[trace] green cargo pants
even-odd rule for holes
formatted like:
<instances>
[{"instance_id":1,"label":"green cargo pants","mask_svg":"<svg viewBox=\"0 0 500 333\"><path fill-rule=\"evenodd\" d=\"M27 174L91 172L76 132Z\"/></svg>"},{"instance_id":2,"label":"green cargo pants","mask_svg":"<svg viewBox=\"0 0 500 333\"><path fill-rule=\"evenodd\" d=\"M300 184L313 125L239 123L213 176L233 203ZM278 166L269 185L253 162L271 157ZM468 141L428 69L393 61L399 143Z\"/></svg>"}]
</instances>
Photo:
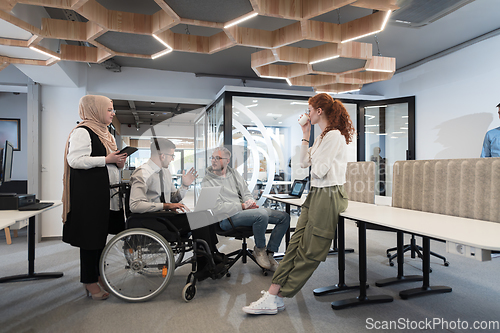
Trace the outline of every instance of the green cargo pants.
<instances>
[{"instance_id":1,"label":"green cargo pants","mask_svg":"<svg viewBox=\"0 0 500 333\"><path fill-rule=\"evenodd\" d=\"M307 281L321 262L326 260L339 219L339 214L346 210L348 203L347 195L342 185L330 186L332 187L318 188L312 187L302 207L301 214L297 223L295 231L291 238L284 257L281 261L273 277L272 283L277 284L281 286L280 290L282 297L292 297L297 294Z\"/></svg>"}]
</instances>

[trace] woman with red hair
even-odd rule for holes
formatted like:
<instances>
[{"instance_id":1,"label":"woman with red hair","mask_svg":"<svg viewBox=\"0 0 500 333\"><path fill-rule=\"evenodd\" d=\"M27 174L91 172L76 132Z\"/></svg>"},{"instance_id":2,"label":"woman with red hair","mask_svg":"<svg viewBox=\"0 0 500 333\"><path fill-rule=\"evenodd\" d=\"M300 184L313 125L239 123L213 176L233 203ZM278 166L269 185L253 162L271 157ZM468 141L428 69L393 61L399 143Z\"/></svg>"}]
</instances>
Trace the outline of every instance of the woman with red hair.
<instances>
[{"instance_id":1,"label":"woman with red hair","mask_svg":"<svg viewBox=\"0 0 500 333\"><path fill-rule=\"evenodd\" d=\"M302 207L301 214L284 256L273 276L272 284L267 292L262 291L263 296L257 301L243 307L243 311L250 314L275 314L285 309L283 297L291 298L297 294L307 281L321 262L326 260L340 215L347 208L348 202L343 185L346 180L347 154L347 146L352 140L355 131L348 112L340 101L334 99L328 94L322 93L309 98L309 121L302 125L303 137L300 152L301 168L311 167L311 189ZM310 148L309 143L311 125L318 124L322 132Z\"/></svg>"}]
</instances>

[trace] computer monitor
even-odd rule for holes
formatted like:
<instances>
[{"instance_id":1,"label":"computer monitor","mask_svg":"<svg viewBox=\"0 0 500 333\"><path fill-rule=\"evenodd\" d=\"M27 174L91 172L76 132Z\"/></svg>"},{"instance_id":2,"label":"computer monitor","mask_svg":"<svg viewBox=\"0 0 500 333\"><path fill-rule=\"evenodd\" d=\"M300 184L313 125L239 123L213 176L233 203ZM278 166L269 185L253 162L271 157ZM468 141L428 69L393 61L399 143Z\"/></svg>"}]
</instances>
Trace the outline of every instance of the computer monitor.
<instances>
[{"instance_id":1,"label":"computer monitor","mask_svg":"<svg viewBox=\"0 0 500 333\"><path fill-rule=\"evenodd\" d=\"M11 181L12 171L13 151L14 149L12 144L8 141L5 141L5 146L3 150L1 165L0 185L4 183L4 182L8 182Z\"/></svg>"}]
</instances>

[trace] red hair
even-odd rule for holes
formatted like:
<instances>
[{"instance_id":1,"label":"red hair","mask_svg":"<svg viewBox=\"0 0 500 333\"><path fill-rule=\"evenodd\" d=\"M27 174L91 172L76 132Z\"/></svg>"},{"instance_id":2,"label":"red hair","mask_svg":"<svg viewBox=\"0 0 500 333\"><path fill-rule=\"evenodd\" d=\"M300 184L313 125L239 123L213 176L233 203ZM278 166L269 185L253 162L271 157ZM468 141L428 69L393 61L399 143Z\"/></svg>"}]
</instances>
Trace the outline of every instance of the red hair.
<instances>
[{"instance_id":1,"label":"red hair","mask_svg":"<svg viewBox=\"0 0 500 333\"><path fill-rule=\"evenodd\" d=\"M321 108L327 117L328 125L321 134L321 138L330 131L336 129L344 136L347 144L351 142L355 132L355 130L350 117L345 107L339 100L334 100L329 94L321 93L309 98L308 103L315 109Z\"/></svg>"}]
</instances>

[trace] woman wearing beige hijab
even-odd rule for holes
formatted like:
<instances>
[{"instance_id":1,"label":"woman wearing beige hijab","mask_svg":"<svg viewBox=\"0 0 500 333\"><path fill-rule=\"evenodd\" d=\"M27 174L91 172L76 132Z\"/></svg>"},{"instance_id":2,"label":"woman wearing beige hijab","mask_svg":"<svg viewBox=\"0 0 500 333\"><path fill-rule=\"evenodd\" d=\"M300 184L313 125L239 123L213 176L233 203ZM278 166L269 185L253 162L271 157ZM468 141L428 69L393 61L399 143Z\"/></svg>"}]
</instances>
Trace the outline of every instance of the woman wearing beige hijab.
<instances>
[{"instance_id":1,"label":"woman wearing beige hijab","mask_svg":"<svg viewBox=\"0 0 500 333\"><path fill-rule=\"evenodd\" d=\"M110 198L110 183L115 183L119 181L119 169L123 168L125 162L126 154L118 155L115 139L108 130L107 126L111 124L114 115L113 104L109 97L88 95L81 98L79 105L79 115L83 121L71 131L66 145L64 159L65 168L63 181L64 185L63 196L63 241L80 248L80 263L81 279L87 295L98 301L109 298L109 293L101 289L103 285L99 275L99 262L101 253L105 245L108 233L116 233L124 229L123 213L117 212L117 206Z\"/></svg>"}]
</instances>

